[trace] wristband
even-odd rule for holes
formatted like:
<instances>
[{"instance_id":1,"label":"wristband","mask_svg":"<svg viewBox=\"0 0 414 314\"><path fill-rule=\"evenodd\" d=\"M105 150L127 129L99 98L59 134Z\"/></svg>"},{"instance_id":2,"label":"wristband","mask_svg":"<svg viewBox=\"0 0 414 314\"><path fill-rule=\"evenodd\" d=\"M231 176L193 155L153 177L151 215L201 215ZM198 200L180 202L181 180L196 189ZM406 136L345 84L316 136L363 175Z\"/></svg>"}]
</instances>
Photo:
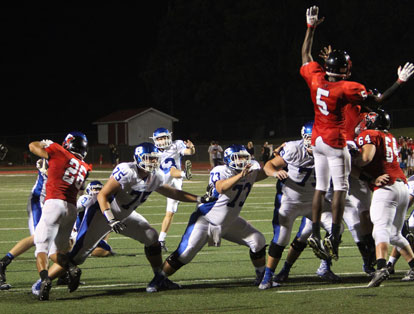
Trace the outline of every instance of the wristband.
<instances>
[{"instance_id":1,"label":"wristband","mask_svg":"<svg viewBox=\"0 0 414 314\"><path fill-rule=\"evenodd\" d=\"M197 196L197 203L201 203L201 196Z\"/></svg>"},{"instance_id":2,"label":"wristband","mask_svg":"<svg viewBox=\"0 0 414 314\"><path fill-rule=\"evenodd\" d=\"M115 218L110 208L108 208L104 210L103 213L106 218L108 221L108 222L112 220L115 220Z\"/></svg>"}]
</instances>

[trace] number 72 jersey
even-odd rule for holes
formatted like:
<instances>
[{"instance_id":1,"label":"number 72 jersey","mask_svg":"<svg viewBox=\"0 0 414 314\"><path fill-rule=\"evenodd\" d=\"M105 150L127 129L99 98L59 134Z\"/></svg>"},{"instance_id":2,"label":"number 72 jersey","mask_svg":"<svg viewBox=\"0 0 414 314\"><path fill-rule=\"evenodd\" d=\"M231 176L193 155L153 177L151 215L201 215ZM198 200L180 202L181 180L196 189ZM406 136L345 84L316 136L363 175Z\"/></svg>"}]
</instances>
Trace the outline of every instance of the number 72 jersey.
<instances>
[{"instance_id":1,"label":"number 72 jersey","mask_svg":"<svg viewBox=\"0 0 414 314\"><path fill-rule=\"evenodd\" d=\"M392 185L398 178L406 183L407 183L406 177L400 167L398 160L398 152L396 138L390 133L377 130L366 130L361 132L357 139L357 144L361 149L364 145L371 144L376 146L376 152L372 161L362 169L375 178L384 174L388 174L390 178L388 185ZM374 190L379 188L371 185L371 187Z\"/></svg>"}]
</instances>

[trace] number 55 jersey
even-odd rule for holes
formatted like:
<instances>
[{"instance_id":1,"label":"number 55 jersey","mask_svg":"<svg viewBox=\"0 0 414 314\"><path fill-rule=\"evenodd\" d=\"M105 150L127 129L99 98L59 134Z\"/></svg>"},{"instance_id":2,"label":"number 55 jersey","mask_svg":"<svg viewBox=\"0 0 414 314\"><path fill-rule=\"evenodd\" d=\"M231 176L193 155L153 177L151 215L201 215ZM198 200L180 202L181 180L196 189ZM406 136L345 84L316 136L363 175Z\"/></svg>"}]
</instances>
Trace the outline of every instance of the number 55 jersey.
<instances>
[{"instance_id":1,"label":"number 55 jersey","mask_svg":"<svg viewBox=\"0 0 414 314\"><path fill-rule=\"evenodd\" d=\"M309 87L312 101L314 105L315 116L312 134L312 144L314 147L316 138L321 136L325 144L335 148L342 148L346 146L345 133L344 109L347 104L357 104L362 102L367 96L366 88L361 84L356 82L341 80L334 82L329 81L325 79L326 74L325 70L316 62L310 62L303 65L299 71Z\"/></svg>"},{"instance_id":2,"label":"number 55 jersey","mask_svg":"<svg viewBox=\"0 0 414 314\"><path fill-rule=\"evenodd\" d=\"M251 171L248 175L242 178L229 190L222 194L218 194L218 199L214 202L199 205L198 209L205 217L208 221L214 225L224 225L232 222L238 217L246 199L247 198L256 179L258 173L260 169L260 164L256 161L251 161L252 164ZM211 170L210 175L209 184L214 184L220 180L224 180L237 175L237 171L225 165L219 165Z\"/></svg>"},{"instance_id":3,"label":"number 55 jersey","mask_svg":"<svg viewBox=\"0 0 414 314\"><path fill-rule=\"evenodd\" d=\"M391 133L377 130L366 130L361 132L357 139L357 144L360 148L367 144L375 145L376 149L375 155L372 161L362 169L375 178L384 174L389 174L390 179L387 185L392 185L395 181L399 180L407 183L406 177L400 167L398 160L398 152L396 139L394 137ZM379 188L370 184L370 189L375 190Z\"/></svg>"}]
</instances>

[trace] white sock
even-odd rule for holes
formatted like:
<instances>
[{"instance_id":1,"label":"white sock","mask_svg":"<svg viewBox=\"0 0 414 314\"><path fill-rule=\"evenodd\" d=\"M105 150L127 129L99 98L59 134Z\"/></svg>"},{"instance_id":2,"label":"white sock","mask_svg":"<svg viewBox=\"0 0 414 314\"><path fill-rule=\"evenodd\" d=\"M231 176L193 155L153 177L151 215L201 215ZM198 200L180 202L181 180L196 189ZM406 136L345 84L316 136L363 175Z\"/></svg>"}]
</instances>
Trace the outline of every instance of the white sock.
<instances>
[{"instance_id":1,"label":"white sock","mask_svg":"<svg viewBox=\"0 0 414 314\"><path fill-rule=\"evenodd\" d=\"M159 241L165 241L165 239L167 235L167 234L168 233L164 232L161 231L159 235Z\"/></svg>"},{"instance_id":2,"label":"white sock","mask_svg":"<svg viewBox=\"0 0 414 314\"><path fill-rule=\"evenodd\" d=\"M389 261L387 261L393 265L396 263L397 259L395 257L391 256L389 257Z\"/></svg>"}]
</instances>

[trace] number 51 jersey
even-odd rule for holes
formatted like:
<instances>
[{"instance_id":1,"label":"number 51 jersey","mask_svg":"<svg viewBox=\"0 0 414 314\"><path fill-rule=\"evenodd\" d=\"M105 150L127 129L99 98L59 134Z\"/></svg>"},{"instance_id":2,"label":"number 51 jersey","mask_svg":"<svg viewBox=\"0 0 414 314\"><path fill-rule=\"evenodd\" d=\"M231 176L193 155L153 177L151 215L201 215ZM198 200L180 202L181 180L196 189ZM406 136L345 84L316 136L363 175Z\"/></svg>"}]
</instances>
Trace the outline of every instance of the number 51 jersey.
<instances>
[{"instance_id":1,"label":"number 51 jersey","mask_svg":"<svg viewBox=\"0 0 414 314\"><path fill-rule=\"evenodd\" d=\"M217 201L199 205L198 209L206 218L209 222L215 225L224 225L230 223L238 217L246 199L248 196L255 181L260 168L259 162L253 160L252 162L251 172L246 176L242 178L231 188L223 194L219 194ZM237 175L237 171L232 169L225 165L219 165L211 170L209 184L214 184L220 180L224 180Z\"/></svg>"}]
</instances>

